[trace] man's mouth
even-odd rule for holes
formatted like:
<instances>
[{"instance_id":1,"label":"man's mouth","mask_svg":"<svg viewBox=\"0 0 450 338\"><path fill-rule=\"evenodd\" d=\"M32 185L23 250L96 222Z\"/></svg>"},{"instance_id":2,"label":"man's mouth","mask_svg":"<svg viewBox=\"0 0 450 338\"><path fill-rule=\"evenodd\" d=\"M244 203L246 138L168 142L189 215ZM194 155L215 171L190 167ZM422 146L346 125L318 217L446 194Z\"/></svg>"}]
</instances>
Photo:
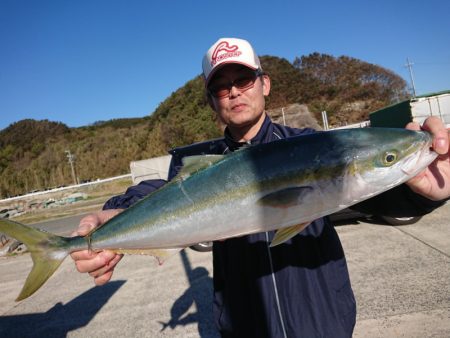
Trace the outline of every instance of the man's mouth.
<instances>
[{"instance_id":1,"label":"man's mouth","mask_svg":"<svg viewBox=\"0 0 450 338\"><path fill-rule=\"evenodd\" d=\"M233 105L232 105L231 109L233 110L231 111L239 111L243 110L246 106L245 104L241 103Z\"/></svg>"}]
</instances>

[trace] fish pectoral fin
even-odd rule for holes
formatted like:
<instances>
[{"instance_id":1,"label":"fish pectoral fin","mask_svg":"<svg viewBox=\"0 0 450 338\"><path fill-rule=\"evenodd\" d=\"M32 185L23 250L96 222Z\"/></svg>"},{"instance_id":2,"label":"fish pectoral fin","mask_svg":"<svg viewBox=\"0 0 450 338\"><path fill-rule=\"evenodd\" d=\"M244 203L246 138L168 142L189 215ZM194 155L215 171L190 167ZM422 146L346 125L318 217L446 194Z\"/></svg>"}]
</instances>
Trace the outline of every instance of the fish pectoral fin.
<instances>
[{"instance_id":1,"label":"fish pectoral fin","mask_svg":"<svg viewBox=\"0 0 450 338\"><path fill-rule=\"evenodd\" d=\"M290 187L275 191L264 196L258 200L258 203L267 206L278 208L286 208L292 206L301 204L304 198L314 190L314 188L310 186L298 186L296 187Z\"/></svg>"},{"instance_id":2,"label":"fish pectoral fin","mask_svg":"<svg viewBox=\"0 0 450 338\"><path fill-rule=\"evenodd\" d=\"M310 223L311 222L304 222L306 223L301 223L290 227L279 229L276 233L270 245L270 247L274 247L275 246L283 243L291 238L300 232L307 227Z\"/></svg>"},{"instance_id":3,"label":"fish pectoral fin","mask_svg":"<svg viewBox=\"0 0 450 338\"><path fill-rule=\"evenodd\" d=\"M166 249L118 249L112 250L116 253L123 254L144 255L148 255L153 256L157 259L159 264L161 265L169 258L181 251L184 248L170 248Z\"/></svg>"}]
</instances>

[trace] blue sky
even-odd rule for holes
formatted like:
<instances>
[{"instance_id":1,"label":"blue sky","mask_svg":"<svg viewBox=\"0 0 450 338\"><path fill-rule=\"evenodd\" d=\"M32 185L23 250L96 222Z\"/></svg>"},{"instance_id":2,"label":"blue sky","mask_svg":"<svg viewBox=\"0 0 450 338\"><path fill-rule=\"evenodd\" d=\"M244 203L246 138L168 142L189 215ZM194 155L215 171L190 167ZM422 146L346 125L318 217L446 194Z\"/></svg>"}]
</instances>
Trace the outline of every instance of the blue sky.
<instances>
[{"instance_id":1,"label":"blue sky","mask_svg":"<svg viewBox=\"0 0 450 338\"><path fill-rule=\"evenodd\" d=\"M72 127L87 125L99 120L130 117L141 117L151 114L169 95L201 72L201 60L206 50L220 37L241 37L250 41L259 55L271 55L285 58L292 62L295 57L317 52L338 56L346 55L390 69L409 82L409 74L405 65L407 56L414 64L413 71L417 93L421 94L450 89L450 1L446 0L310 1L197 1L77 0L0 0L0 129L24 118L43 119L62 122Z\"/></svg>"}]
</instances>

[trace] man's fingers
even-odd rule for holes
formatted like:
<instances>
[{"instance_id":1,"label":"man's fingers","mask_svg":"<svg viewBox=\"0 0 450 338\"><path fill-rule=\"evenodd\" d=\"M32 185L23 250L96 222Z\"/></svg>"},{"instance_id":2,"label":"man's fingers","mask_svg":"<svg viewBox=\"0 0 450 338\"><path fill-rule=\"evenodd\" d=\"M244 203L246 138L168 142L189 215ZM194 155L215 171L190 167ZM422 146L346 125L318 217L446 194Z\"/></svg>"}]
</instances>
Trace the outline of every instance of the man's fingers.
<instances>
[{"instance_id":1,"label":"man's fingers","mask_svg":"<svg viewBox=\"0 0 450 338\"><path fill-rule=\"evenodd\" d=\"M73 252L70 254L72 258L74 261L85 260L90 260L97 256L98 254L98 253L91 250L84 250L80 251L77 251Z\"/></svg>"},{"instance_id":2,"label":"man's fingers","mask_svg":"<svg viewBox=\"0 0 450 338\"><path fill-rule=\"evenodd\" d=\"M448 153L449 149L449 134L442 122L439 118L433 116L426 119L423 126L423 129L429 131L433 136L433 149L438 153L442 155Z\"/></svg>"},{"instance_id":3,"label":"man's fingers","mask_svg":"<svg viewBox=\"0 0 450 338\"><path fill-rule=\"evenodd\" d=\"M85 236L91 232L95 228L103 224L110 219L118 214L124 210L122 209L112 209L108 210L104 210L94 213L88 215L82 218L76 231L72 233L72 236Z\"/></svg>"},{"instance_id":4,"label":"man's fingers","mask_svg":"<svg viewBox=\"0 0 450 338\"><path fill-rule=\"evenodd\" d=\"M113 260L112 259L108 265L108 268L105 267L105 271L99 271L100 273L95 276L92 277L94 277L94 281L96 285L103 285L107 283L111 278L113 274L115 266L116 266L123 256L124 255L116 255L116 256Z\"/></svg>"},{"instance_id":5,"label":"man's fingers","mask_svg":"<svg viewBox=\"0 0 450 338\"><path fill-rule=\"evenodd\" d=\"M418 131L422 130L421 129L420 124L419 124L415 122L411 122L406 125L406 129Z\"/></svg>"},{"instance_id":6,"label":"man's fingers","mask_svg":"<svg viewBox=\"0 0 450 338\"><path fill-rule=\"evenodd\" d=\"M122 257L121 255L115 255L115 257L105 265L98 269L94 271L89 272L89 275L92 277L97 278L107 273L108 272L113 270Z\"/></svg>"},{"instance_id":7,"label":"man's fingers","mask_svg":"<svg viewBox=\"0 0 450 338\"><path fill-rule=\"evenodd\" d=\"M109 209L107 210L103 210L100 212L99 212L96 214L100 222L101 225L117 215L123 211L125 210L123 209Z\"/></svg>"},{"instance_id":8,"label":"man's fingers","mask_svg":"<svg viewBox=\"0 0 450 338\"><path fill-rule=\"evenodd\" d=\"M93 229L101 224L100 220L97 214L89 214L81 219L77 229L72 233L72 236L85 236L90 233Z\"/></svg>"},{"instance_id":9,"label":"man's fingers","mask_svg":"<svg viewBox=\"0 0 450 338\"><path fill-rule=\"evenodd\" d=\"M83 273L95 271L107 265L114 259L116 255L114 252L106 250L101 252L97 254L92 252L90 257L88 249L77 253L73 252L72 257L74 257L76 267L78 271ZM75 258L79 258L78 260Z\"/></svg>"},{"instance_id":10,"label":"man's fingers","mask_svg":"<svg viewBox=\"0 0 450 338\"><path fill-rule=\"evenodd\" d=\"M102 285L106 284L111 279L113 272L113 270L111 270L98 277L94 278L94 280L95 284L99 286Z\"/></svg>"},{"instance_id":11,"label":"man's fingers","mask_svg":"<svg viewBox=\"0 0 450 338\"><path fill-rule=\"evenodd\" d=\"M94 279L96 285L102 285L108 282L112 275L114 268L123 256L108 250L97 252L90 250L82 250L71 253L71 256L75 263L77 270L82 273L89 273ZM97 227L103 224L113 217L123 211L123 209L113 209L109 210L104 210L90 214L82 218L76 231L72 232L72 236L85 236L92 232Z\"/></svg>"}]
</instances>

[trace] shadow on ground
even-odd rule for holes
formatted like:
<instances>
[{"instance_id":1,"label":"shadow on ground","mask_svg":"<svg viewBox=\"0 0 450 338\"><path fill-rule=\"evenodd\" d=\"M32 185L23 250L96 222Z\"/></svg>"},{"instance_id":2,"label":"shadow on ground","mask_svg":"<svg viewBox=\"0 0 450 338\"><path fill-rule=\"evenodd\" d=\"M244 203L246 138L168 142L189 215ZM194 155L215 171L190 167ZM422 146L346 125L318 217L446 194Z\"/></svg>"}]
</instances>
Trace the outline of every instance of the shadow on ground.
<instances>
[{"instance_id":1,"label":"shadow on ground","mask_svg":"<svg viewBox=\"0 0 450 338\"><path fill-rule=\"evenodd\" d=\"M85 326L90 322L104 305L119 289L126 281L114 281L100 287L95 287L82 294L66 304L59 303L45 313L23 314L0 317L0 337L66 337L69 332Z\"/></svg>"},{"instance_id":2,"label":"shadow on ground","mask_svg":"<svg viewBox=\"0 0 450 338\"><path fill-rule=\"evenodd\" d=\"M180 253L184 269L189 282L189 286L184 293L177 298L171 308L171 318L168 323L160 322L162 326L161 331L164 331L168 328L173 329L179 326L185 326L191 324L197 323L199 337L218 337L219 335L215 326L212 313L213 289L213 283L211 278L207 269L203 267L197 267L193 269L184 249ZM193 304L197 310L195 313L187 313Z\"/></svg>"}]
</instances>

